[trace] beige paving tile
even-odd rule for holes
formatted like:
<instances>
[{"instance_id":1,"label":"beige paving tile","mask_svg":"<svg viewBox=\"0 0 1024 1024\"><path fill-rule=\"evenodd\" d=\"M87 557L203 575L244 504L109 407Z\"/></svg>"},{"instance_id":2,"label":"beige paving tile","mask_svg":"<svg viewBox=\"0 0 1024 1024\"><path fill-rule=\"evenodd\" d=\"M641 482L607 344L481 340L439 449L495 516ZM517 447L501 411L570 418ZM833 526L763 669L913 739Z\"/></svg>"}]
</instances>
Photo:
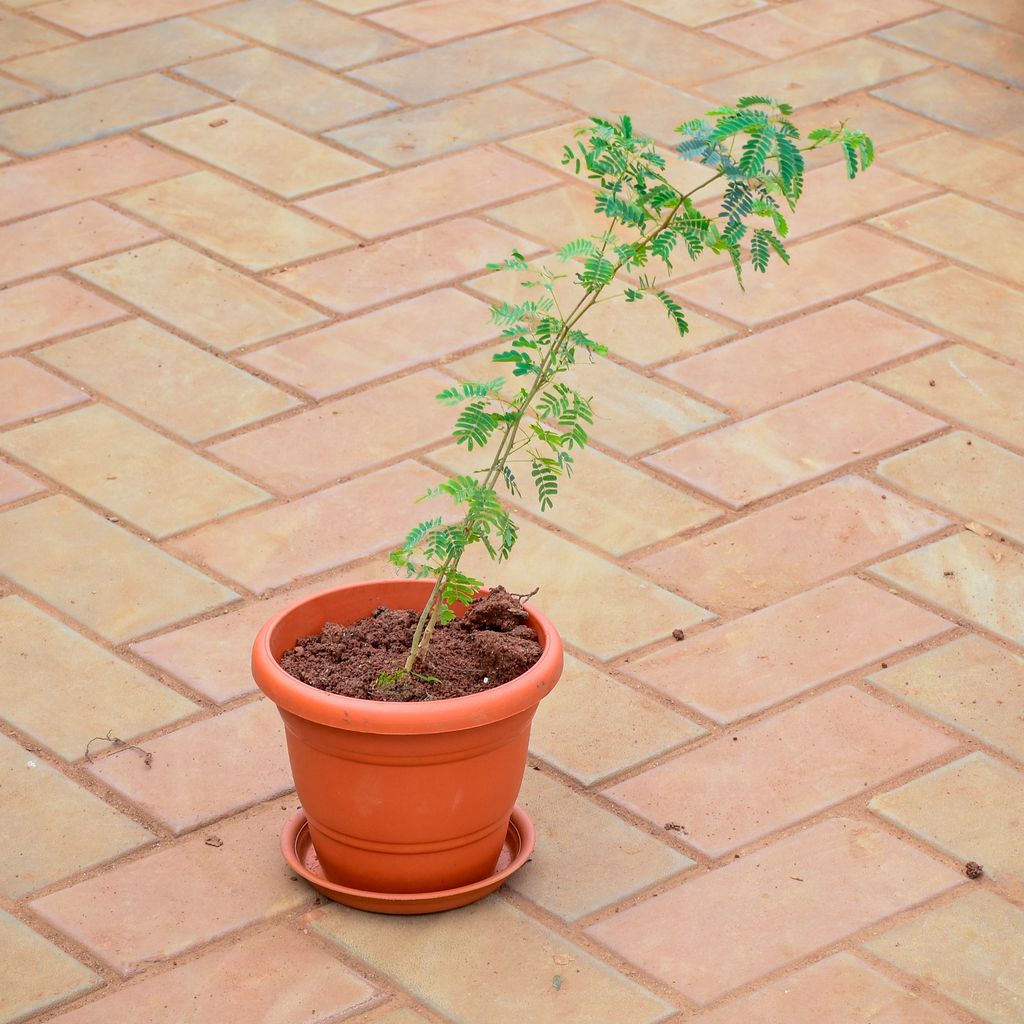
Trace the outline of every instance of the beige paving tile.
<instances>
[{"instance_id":1,"label":"beige paving tile","mask_svg":"<svg viewBox=\"0 0 1024 1024\"><path fill-rule=\"evenodd\" d=\"M33 902L32 909L126 976L150 965L254 923L299 908L312 901L313 890L293 876L281 858L278 833L294 802L276 802L241 820L222 822L172 847L128 863L119 864L94 877ZM205 838L214 833L221 841L220 846L206 845ZM145 914L133 914L128 908L146 906Z\"/></svg>"},{"instance_id":2,"label":"beige paving tile","mask_svg":"<svg viewBox=\"0 0 1024 1024\"><path fill-rule=\"evenodd\" d=\"M976 634L968 634L938 648L925 652L910 660L866 676L872 683L919 710L970 734L1024 762L1024 732L1019 728L1024 716L1024 658L1003 648Z\"/></svg>"},{"instance_id":3,"label":"beige paving tile","mask_svg":"<svg viewBox=\"0 0 1024 1024\"><path fill-rule=\"evenodd\" d=\"M102 985L103 979L9 914L0 909L0 941L7 954L0 963L0 1018L5 1024L27 1018L84 994Z\"/></svg>"},{"instance_id":4,"label":"beige paving tile","mask_svg":"<svg viewBox=\"0 0 1024 1024\"><path fill-rule=\"evenodd\" d=\"M595 213L593 199L587 190L574 186L565 186L554 190L550 190L488 210L488 218L517 231L537 238L550 248L557 249L574 238L600 235L609 227L609 221L601 214ZM504 283L523 278L522 272L498 271L484 279L493 278L496 286L509 287ZM561 264L562 273L566 272L575 264ZM565 142L572 141L571 132L564 135Z\"/></svg>"},{"instance_id":5,"label":"beige paving tile","mask_svg":"<svg viewBox=\"0 0 1024 1024\"><path fill-rule=\"evenodd\" d=\"M865 561L884 556L884 552L923 539L949 524L947 519L911 503L856 476L846 476L750 514L744 518L637 560L633 565L659 582L677 587L697 601L721 613L740 613L757 609L786 598Z\"/></svg>"},{"instance_id":6,"label":"beige paving tile","mask_svg":"<svg viewBox=\"0 0 1024 1024\"><path fill-rule=\"evenodd\" d=\"M3 78L0 82L0 111L27 104L31 101L44 98L45 93L40 90Z\"/></svg>"},{"instance_id":7,"label":"beige paving tile","mask_svg":"<svg viewBox=\"0 0 1024 1024\"><path fill-rule=\"evenodd\" d=\"M634 5L642 9L688 26L699 26L765 6L765 0L634 0Z\"/></svg>"},{"instance_id":8,"label":"beige paving tile","mask_svg":"<svg viewBox=\"0 0 1024 1024\"><path fill-rule=\"evenodd\" d=\"M245 358L246 363L319 399L430 360L440 359L490 339L499 329L490 322L489 308L455 289L443 288L360 315L255 352ZM428 333L422 332L425 322L433 325Z\"/></svg>"},{"instance_id":9,"label":"beige paving tile","mask_svg":"<svg viewBox=\"0 0 1024 1024\"><path fill-rule=\"evenodd\" d=\"M114 859L152 840L151 833L69 780L38 757L6 737L0 737L0 781L3 787L5 807L5 842L0 857L0 889L7 898L18 898L75 873Z\"/></svg>"},{"instance_id":10,"label":"beige paving tile","mask_svg":"<svg viewBox=\"0 0 1024 1024\"><path fill-rule=\"evenodd\" d=\"M117 134L157 121L194 112L215 105L216 97L157 73L127 81L117 82L84 92L0 114L0 145L22 155L31 156Z\"/></svg>"},{"instance_id":11,"label":"beige paving tile","mask_svg":"<svg viewBox=\"0 0 1024 1024\"><path fill-rule=\"evenodd\" d=\"M24 359L15 357L0 360L0 424L5 425L24 419L55 411L87 400L89 396L81 390L72 386Z\"/></svg>"},{"instance_id":12,"label":"beige paving tile","mask_svg":"<svg viewBox=\"0 0 1024 1024\"><path fill-rule=\"evenodd\" d=\"M138 24L155 21L181 14L193 13L216 4L216 0L148 0L143 6L131 0L54 0L54 2L39 4L34 12L39 17L86 36L92 36Z\"/></svg>"},{"instance_id":13,"label":"beige paving tile","mask_svg":"<svg viewBox=\"0 0 1024 1024\"><path fill-rule=\"evenodd\" d=\"M670 1005L501 899L493 898L444 915L384 919L337 907L318 912L311 925L316 932L394 980L432 1010L456 1024L486 1020L491 1024L515 1024L526 1019L533 1024L557 1024L607 1019L642 1024L663 1020L671 1011ZM495 999L495 992L515 993L515 998Z\"/></svg>"},{"instance_id":14,"label":"beige paving tile","mask_svg":"<svg viewBox=\"0 0 1024 1024\"><path fill-rule=\"evenodd\" d=\"M318 132L395 108L395 102L306 64L260 46L192 62L175 70L182 76L232 97L305 131Z\"/></svg>"},{"instance_id":15,"label":"beige paving tile","mask_svg":"<svg viewBox=\"0 0 1024 1024\"><path fill-rule=\"evenodd\" d=\"M376 993L370 983L351 971L313 939L292 926L280 925L207 953L190 962L58 1016L59 1024L105 1024L118 1019L132 1020L136 1024L162 1024L169 1020L188 1020L194 1024L209 1024L231 1018L257 1020L264 1024L291 1024L300 1020L318 1024L348 1014L371 1002Z\"/></svg>"},{"instance_id":16,"label":"beige paving tile","mask_svg":"<svg viewBox=\"0 0 1024 1024\"><path fill-rule=\"evenodd\" d=\"M1017 446L1024 446L1024 409L1019 400L1024 381L1024 371L957 344L926 355L914 361L876 375L870 380L951 420L988 433Z\"/></svg>"},{"instance_id":17,"label":"beige paving tile","mask_svg":"<svg viewBox=\"0 0 1024 1024\"><path fill-rule=\"evenodd\" d=\"M715 859L779 830L792 825L956 749L956 741L850 686L844 685L666 761L604 791L611 800L657 825L672 821L684 826L686 843Z\"/></svg>"},{"instance_id":18,"label":"beige paving tile","mask_svg":"<svg viewBox=\"0 0 1024 1024\"><path fill-rule=\"evenodd\" d=\"M158 539L269 500L266 492L105 405L94 405L0 434L0 448Z\"/></svg>"},{"instance_id":19,"label":"beige paving tile","mask_svg":"<svg viewBox=\"0 0 1024 1024\"><path fill-rule=\"evenodd\" d=\"M25 474L0 460L0 505L5 505L39 492L43 490L42 485Z\"/></svg>"},{"instance_id":20,"label":"beige paving tile","mask_svg":"<svg viewBox=\"0 0 1024 1024\"><path fill-rule=\"evenodd\" d=\"M194 337L224 351L276 337L321 322L325 317L311 308L223 265L173 240L165 241L76 267L76 275Z\"/></svg>"},{"instance_id":21,"label":"beige paving tile","mask_svg":"<svg viewBox=\"0 0 1024 1024\"><path fill-rule=\"evenodd\" d=\"M963 877L882 831L859 821L833 817L628 909L585 930L588 935L700 1004L888 917L958 885ZM829 906L829 914L820 913L823 903Z\"/></svg>"},{"instance_id":22,"label":"beige paving tile","mask_svg":"<svg viewBox=\"0 0 1024 1024\"><path fill-rule=\"evenodd\" d=\"M930 990L935 990L979 1016L989 1024L1014 1024L1024 1010L1024 971L1019 954L1019 937L1024 926L1024 912L988 891L974 891L968 895L930 911L866 943L867 949L911 976Z\"/></svg>"},{"instance_id":23,"label":"beige paving tile","mask_svg":"<svg viewBox=\"0 0 1024 1024\"><path fill-rule=\"evenodd\" d=\"M351 236L324 226L228 181L219 175L202 171L120 194L115 201L120 207L136 214L160 227L249 270L259 272L281 264L315 256L352 245Z\"/></svg>"},{"instance_id":24,"label":"beige paving tile","mask_svg":"<svg viewBox=\"0 0 1024 1024\"><path fill-rule=\"evenodd\" d=\"M54 344L38 352L38 358L142 416L194 443L254 423L298 405L298 400L271 385L145 321L134 319Z\"/></svg>"},{"instance_id":25,"label":"beige paving tile","mask_svg":"<svg viewBox=\"0 0 1024 1024\"><path fill-rule=\"evenodd\" d=\"M155 238L156 232L94 202L86 202L0 227L0 283L6 283L71 264L87 260Z\"/></svg>"},{"instance_id":26,"label":"beige paving tile","mask_svg":"<svg viewBox=\"0 0 1024 1024\"><path fill-rule=\"evenodd\" d=\"M449 434L453 422L452 411L434 398L449 382L432 368L305 411L211 446L210 451L223 460L288 495L299 493L402 456L409 449L441 441Z\"/></svg>"},{"instance_id":27,"label":"beige paving tile","mask_svg":"<svg viewBox=\"0 0 1024 1024\"><path fill-rule=\"evenodd\" d=\"M1024 643L1024 555L1008 545L966 531L900 555L874 567L871 571L881 578L952 614L963 617L1019 644Z\"/></svg>"},{"instance_id":28,"label":"beige paving tile","mask_svg":"<svg viewBox=\"0 0 1024 1024\"><path fill-rule=\"evenodd\" d=\"M373 238L407 228L416 227L439 218L462 213L552 184L557 179L527 162L517 159L495 146L484 146L465 153L460 153L322 194L301 202L299 206L366 238Z\"/></svg>"},{"instance_id":29,"label":"beige paving tile","mask_svg":"<svg viewBox=\"0 0 1024 1024\"><path fill-rule=\"evenodd\" d=\"M2 12L0 16L0 61L6 61L74 41L74 37L38 22L9 12Z\"/></svg>"},{"instance_id":30,"label":"beige paving tile","mask_svg":"<svg viewBox=\"0 0 1024 1024\"><path fill-rule=\"evenodd\" d=\"M93 756L110 744L90 741L107 734L128 740L137 735L172 723L199 710L195 704L13 595L0 599L0 667L5 679L5 717L13 726L69 761L81 759L87 748Z\"/></svg>"},{"instance_id":31,"label":"beige paving tile","mask_svg":"<svg viewBox=\"0 0 1024 1024\"><path fill-rule=\"evenodd\" d=\"M233 592L60 494L0 514L0 570L53 606L116 644L203 612L238 598Z\"/></svg>"},{"instance_id":32,"label":"beige paving tile","mask_svg":"<svg viewBox=\"0 0 1024 1024\"><path fill-rule=\"evenodd\" d=\"M494 0L421 0L423 1L371 15L370 20L430 44L443 42L454 37L477 33L578 6L584 0L520 0L513 6Z\"/></svg>"},{"instance_id":33,"label":"beige paving tile","mask_svg":"<svg viewBox=\"0 0 1024 1024\"><path fill-rule=\"evenodd\" d=\"M530 750L587 787L635 765L704 735L704 729L641 691L622 684L611 676L569 655L559 685L544 699L543 710L533 721ZM589 708L586 715L578 714L582 707Z\"/></svg>"},{"instance_id":34,"label":"beige paving tile","mask_svg":"<svg viewBox=\"0 0 1024 1024\"><path fill-rule=\"evenodd\" d=\"M713 629L632 662L625 671L643 683L725 725L934 637L950 629L953 624L854 577L844 577Z\"/></svg>"},{"instance_id":35,"label":"beige paving tile","mask_svg":"<svg viewBox=\"0 0 1024 1024\"><path fill-rule=\"evenodd\" d=\"M1024 14L1013 0L948 0L946 6L954 8L987 20L1006 25L1019 31L1024 30Z\"/></svg>"}]
</instances>

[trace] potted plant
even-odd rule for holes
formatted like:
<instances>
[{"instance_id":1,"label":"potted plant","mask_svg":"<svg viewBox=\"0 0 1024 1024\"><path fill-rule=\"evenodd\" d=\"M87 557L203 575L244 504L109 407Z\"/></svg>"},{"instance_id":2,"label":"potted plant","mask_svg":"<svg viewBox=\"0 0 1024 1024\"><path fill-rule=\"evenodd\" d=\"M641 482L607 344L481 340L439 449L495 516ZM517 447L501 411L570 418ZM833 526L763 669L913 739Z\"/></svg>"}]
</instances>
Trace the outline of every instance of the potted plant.
<instances>
[{"instance_id":1,"label":"potted plant","mask_svg":"<svg viewBox=\"0 0 1024 1024\"><path fill-rule=\"evenodd\" d=\"M605 347L587 334L581 321L598 301L659 301L680 334L688 330L683 308L655 282L652 264L671 270L673 257L728 256L742 288L744 263L763 273L772 258L788 262L786 213L795 209L803 189L805 151L831 143L841 147L850 178L873 161L871 139L842 125L811 132L803 145L788 105L753 95L680 126L679 155L709 167L708 180L686 193L673 185L653 141L635 133L628 116L614 123L594 117L562 159L595 182L595 209L610 221L602 235L570 241L557 255L576 264L577 301L569 307L559 300L561 274L531 268L519 252L491 268L526 274L524 301L497 305L491 311L506 347L492 358L513 377L455 384L437 397L458 409L453 437L470 451L492 447L487 466L474 474L453 476L426 496L449 498L458 514L428 518L413 529L390 559L408 578L371 581L324 591L289 606L264 625L253 646L253 677L282 713L301 811L284 831L282 847L293 866L336 900L387 912L410 913L460 905L493 890L531 852L532 832L527 818L513 809L525 769L531 720L539 702L560 678L563 648L553 625L520 595L491 590L459 568L466 549L481 544L498 563L510 555L518 529L497 488L517 494L522 484L513 467L526 462L543 511L552 506L561 479L572 475L574 453L586 446L592 415L589 399L562 379L578 358L605 355ZM725 178L720 210L705 213L694 202L695 194Z\"/></svg>"}]
</instances>

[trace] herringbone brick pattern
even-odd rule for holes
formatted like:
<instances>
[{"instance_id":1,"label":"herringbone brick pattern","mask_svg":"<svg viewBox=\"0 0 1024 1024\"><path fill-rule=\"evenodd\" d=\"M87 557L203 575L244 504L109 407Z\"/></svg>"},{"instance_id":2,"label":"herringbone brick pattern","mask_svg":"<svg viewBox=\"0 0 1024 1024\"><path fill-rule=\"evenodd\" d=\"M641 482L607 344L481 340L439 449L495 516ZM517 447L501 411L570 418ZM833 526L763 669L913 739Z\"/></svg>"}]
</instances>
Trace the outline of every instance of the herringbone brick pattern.
<instances>
[{"instance_id":1,"label":"herringbone brick pattern","mask_svg":"<svg viewBox=\"0 0 1024 1024\"><path fill-rule=\"evenodd\" d=\"M3 0L0 4L0 781L0 1020L108 1024L357 1022L361 1024L1020 1024L1024 1019L1024 766L1024 103L1024 10L1018 0ZM879 164L855 184L817 153L794 229L793 266L739 293L725 271L702 263L668 283L694 326L685 340L651 310L602 307L591 327L613 356L583 371L598 413L592 447L551 518L525 502L517 557L492 580L539 593L571 651L564 681L541 710L522 799L540 832L534 860L495 897L443 917L388 919L324 905L279 860L277 830L294 803L279 724L248 676L248 644L269 612L312 588L379 574L382 555L406 530L423 487L464 464L432 395L453 377L484 366L495 337L486 310L510 285L484 268L514 246L538 259L595 223L583 185L559 166L560 147L584 116L626 113L665 146L677 123L744 92L779 93L808 128L843 117L876 137Z\"/></svg>"}]
</instances>

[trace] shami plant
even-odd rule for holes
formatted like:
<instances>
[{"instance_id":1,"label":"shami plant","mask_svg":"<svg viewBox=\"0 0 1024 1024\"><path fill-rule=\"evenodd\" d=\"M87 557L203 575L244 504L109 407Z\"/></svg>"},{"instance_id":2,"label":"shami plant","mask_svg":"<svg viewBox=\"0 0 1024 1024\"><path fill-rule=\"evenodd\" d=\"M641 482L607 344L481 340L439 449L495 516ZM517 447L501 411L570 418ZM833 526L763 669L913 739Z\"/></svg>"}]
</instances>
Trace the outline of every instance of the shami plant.
<instances>
[{"instance_id":1,"label":"shami plant","mask_svg":"<svg viewBox=\"0 0 1024 1024\"><path fill-rule=\"evenodd\" d=\"M415 628L405 665L379 678L384 686L414 672L436 626L453 618L452 604L470 602L483 583L459 569L466 550L480 543L495 562L507 559L517 540L517 526L498 491L499 485L515 496L524 485L512 467L527 462L542 512L552 507L561 479L572 475L575 454L586 446L593 417L589 398L560 379L580 358L606 355L607 347L588 335L580 323L594 304L612 299L632 303L650 299L661 304L680 336L689 331L684 309L655 279L653 267L671 273L679 253L694 262L706 253L729 258L742 289L744 266L763 273L774 258L788 263L786 213L795 210L804 188L804 152L832 144L840 147L850 179L873 162L871 138L842 124L810 131L805 140L790 119L792 107L763 96L748 96L677 127L682 138L675 152L712 170L706 181L684 193L666 175L666 161L649 138L636 133L628 115L614 122L595 117L564 150L562 162L595 182L595 209L609 220L602 234L570 241L556 255L583 265L574 277L579 299L569 307L555 294L560 275L544 267L532 269L520 252L489 268L523 273L524 300L494 306L491 313L506 346L493 356L521 385L510 391L504 376L484 381L461 381L436 397L459 410L453 431L456 442L472 452L496 442L489 465L474 473L453 476L424 497L447 496L462 512L454 523L439 515L417 524L389 559L409 575L436 581ZM727 180L719 211L705 214L694 202L694 195L721 179ZM622 291L608 291L621 276Z\"/></svg>"}]
</instances>

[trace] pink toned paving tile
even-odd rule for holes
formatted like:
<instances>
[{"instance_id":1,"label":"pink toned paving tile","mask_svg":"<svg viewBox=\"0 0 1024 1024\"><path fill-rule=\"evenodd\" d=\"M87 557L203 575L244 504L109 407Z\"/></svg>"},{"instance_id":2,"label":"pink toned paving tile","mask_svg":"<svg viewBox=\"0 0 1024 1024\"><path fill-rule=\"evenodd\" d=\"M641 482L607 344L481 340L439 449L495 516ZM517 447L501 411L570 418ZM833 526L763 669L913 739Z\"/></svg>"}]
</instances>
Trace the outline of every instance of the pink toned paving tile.
<instances>
[{"instance_id":1,"label":"pink toned paving tile","mask_svg":"<svg viewBox=\"0 0 1024 1024\"><path fill-rule=\"evenodd\" d=\"M0 461L0 505L5 505L40 492L44 489L42 485L24 473L5 462Z\"/></svg>"},{"instance_id":2,"label":"pink toned paving tile","mask_svg":"<svg viewBox=\"0 0 1024 1024\"><path fill-rule=\"evenodd\" d=\"M778 262L771 264L766 274L745 273L746 292L739 291L732 268L719 270L675 286L689 302L752 327L818 305L848 297L934 263L937 259L914 250L896 241L883 238L860 227L851 227L794 245L791 250L792 266L788 267Z\"/></svg>"},{"instance_id":3,"label":"pink toned paving tile","mask_svg":"<svg viewBox=\"0 0 1024 1024\"><path fill-rule=\"evenodd\" d=\"M0 353L14 350L85 328L93 327L125 315L125 311L102 298L63 278L54 276L42 278L0 291Z\"/></svg>"},{"instance_id":4,"label":"pink toned paving tile","mask_svg":"<svg viewBox=\"0 0 1024 1024\"><path fill-rule=\"evenodd\" d=\"M713 629L632 662L626 670L632 677L724 725L759 711L942 634L954 625L857 578L844 577Z\"/></svg>"},{"instance_id":5,"label":"pink toned paving tile","mask_svg":"<svg viewBox=\"0 0 1024 1024\"><path fill-rule=\"evenodd\" d=\"M75 41L73 36L45 25L37 21L8 12L0 12L0 61L6 61L25 55L45 50Z\"/></svg>"},{"instance_id":6,"label":"pink toned paving tile","mask_svg":"<svg viewBox=\"0 0 1024 1024\"><path fill-rule=\"evenodd\" d=\"M849 953L842 952L778 979L753 992L693 1018L694 1024L751 1024L755 1021L791 1024L954 1024L958 1019L920 993L909 990Z\"/></svg>"},{"instance_id":7,"label":"pink toned paving tile","mask_svg":"<svg viewBox=\"0 0 1024 1024\"><path fill-rule=\"evenodd\" d=\"M276 801L245 818L223 822L174 846L129 863L119 864L85 881L32 902L32 910L126 976L239 929L311 903L315 892L293 876L281 858L278 834L284 820L295 805L293 801ZM220 845L207 845L204 838L214 833L221 841Z\"/></svg>"},{"instance_id":8,"label":"pink toned paving tile","mask_svg":"<svg viewBox=\"0 0 1024 1024\"><path fill-rule=\"evenodd\" d=\"M701 1004L950 889L964 881L962 876L881 830L858 821L834 817L621 912L587 929L586 933L644 971L679 990L684 996Z\"/></svg>"},{"instance_id":9,"label":"pink toned paving tile","mask_svg":"<svg viewBox=\"0 0 1024 1024\"><path fill-rule=\"evenodd\" d=\"M68 151L17 164L0 170L0 221L18 218L68 204L187 173L192 168L186 162L156 147L129 136L90 144Z\"/></svg>"},{"instance_id":10,"label":"pink toned paving tile","mask_svg":"<svg viewBox=\"0 0 1024 1024\"><path fill-rule=\"evenodd\" d=\"M486 211L486 217L505 226L536 238L549 247L557 249L573 238L600 235L607 229L608 221L603 215L595 212L593 198L587 190L570 185L528 196ZM501 285L502 291L501 298L512 302L521 301L524 296L517 283L524 278L523 272L502 270L475 279L473 285L481 285L480 290L493 295ZM549 257L540 262L558 274L565 274L578 263L566 264L556 257ZM565 131L562 142L572 142L572 132ZM568 292L567 282L561 282Z\"/></svg>"},{"instance_id":11,"label":"pink toned paving tile","mask_svg":"<svg viewBox=\"0 0 1024 1024\"><path fill-rule=\"evenodd\" d=\"M498 0L422 0L422 2L395 8L378 14L370 15L369 20L430 44L442 42L460 36L478 33L578 6L585 0L520 0L513 6Z\"/></svg>"},{"instance_id":12,"label":"pink toned paving tile","mask_svg":"<svg viewBox=\"0 0 1024 1024\"><path fill-rule=\"evenodd\" d=\"M921 540L949 525L948 520L882 489L857 476L846 476L758 511L736 521L637 560L633 565L661 583L677 588L694 600L724 614L750 611L775 602L866 561L883 557L887 551Z\"/></svg>"},{"instance_id":13,"label":"pink toned paving tile","mask_svg":"<svg viewBox=\"0 0 1024 1024\"><path fill-rule=\"evenodd\" d=\"M84 261L158 237L155 231L93 202L86 202L0 227L0 283L10 282L49 270Z\"/></svg>"},{"instance_id":14,"label":"pink toned paving tile","mask_svg":"<svg viewBox=\"0 0 1024 1024\"><path fill-rule=\"evenodd\" d=\"M294 926L280 925L225 945L183 965L53 1018L61 1024L106 1024L118 1020L130 1020L135 1024L164 1024L172 1020L201 1024L214 1024L226 1020L249 1020L267 1024L328 1024L373 1002L376 994L371 984L349 969L319 943Z\"/></svg>"},{"instance_id":15,"label":"pink toned paving tile","mask_svg":"<svg viewBox=\"0 0 1024 1024\"><path fill-rule=\"evenodd\" d=\"M0 78L0 110L21 106L35 100L44 98L46 94L40 90L18 83L6 78ZM0 162L6 162L7 156L4 160Z\"/></svg>"},{"instance_id":16,"label":"pink toned paving tile","mask_svg":"<svg viewBox=\"0 0 1024 1024\"><path fill-rule=\"evenodd\" d=\"M36 16L85 36L92 36L184 14L199 12L205 8L216 5L220 0L147 0L143 5L134 0L57 0L38 5L32 13Z\"/></svg>"},{"instance_id":17,"label":"pink toned paving tile","mask_svg":"<svg viewBox=\"0 0 1024 1024\"><path fill-rule=\"evenodd\" d=\"M687 843L714 859L800 821L955 750L958 742L846 684L669 760L603 792L611 800L657 825L670 821L684 824Z\"/></svg>"},{"instance_id":18,"label":"pink toned paving tile","mask_svg":"<svg viewBox=\"0 0 1024 1024\"><path fill-rule=\"evenodd\" d=\"M527 253L536 252L538 247L521 237L473 218L457 218L370 246L353 250L276 274L275 282L337 312L348 313L446 283L483 269L488 262L504 259L513 248Z\"/></svg>"},{"instance_id":19,"label":"pink toned paving tile","mask_svg":"<svg viewBox=\"0 0 1024 1024\"><path fill-rule=\"evenodd\" d=\"M975 16L998 24L1002 24L1019 31L1024 31L1024 12L1014 0L947 0L945 5Z\"/></svg>"},{"instance_id":20,"label":"pink toned paving tile","mask_svg":"<svg viewBox=\"0 0 1024 1024\"><path fill-rule=\"evenodd\" d=\"M22 358L0 359L0 425L6 425L24 419L52 412L88 400L89 395Z\"/></svg>"},{"instance_id":21,"label":"pink toned paving tile","mask_svg":"<svg viewBox=\"0 0 1024 1024\"><path fill-rule=\"evenodd\" d=\"M658 373L744 416L797 397L816 388L833 384L940 342L943 337L856 301L836 305L657 369Z\"/></svg>"},{"instance_id":22,"label":"pink toned paving tile","mask_svg":"<svg viewBox=\"0 0 1024 1024\"><path fill-rule=\"evenodd\" d=\"M313 331L245 356L245 363L268 375L283 380L319 399L430 360L436 360L489 340L499 330L491 322L489 309L481 302L453 289L443 288ZM430 330L424 333L423 324L431 324Z\"/></svg>"},{"instance_id":23,"label":"pink toned paving tile","mask_svg":"<svg viewBox=\"0 0 1024 1024\"><path fill-rule=\"evenodd\" d=\"M633 5L669 20L693 27L700 26L765 6L766 0L633 0Z\"/></svg>"},{"instance_id":24,"label":"pink toned paving tile","mask_svg":"<svg viewBox=\"0 0 1024 1024\"><path fill-rule=\"evenodd\" d=\"M288 494L297 494L403 456L409 450L445 440L451 429L451 411L434 397L451 382L431 368L351 395L249 431L210 447L209 451L230 464Z\"/></svg>"}]
</instances>

